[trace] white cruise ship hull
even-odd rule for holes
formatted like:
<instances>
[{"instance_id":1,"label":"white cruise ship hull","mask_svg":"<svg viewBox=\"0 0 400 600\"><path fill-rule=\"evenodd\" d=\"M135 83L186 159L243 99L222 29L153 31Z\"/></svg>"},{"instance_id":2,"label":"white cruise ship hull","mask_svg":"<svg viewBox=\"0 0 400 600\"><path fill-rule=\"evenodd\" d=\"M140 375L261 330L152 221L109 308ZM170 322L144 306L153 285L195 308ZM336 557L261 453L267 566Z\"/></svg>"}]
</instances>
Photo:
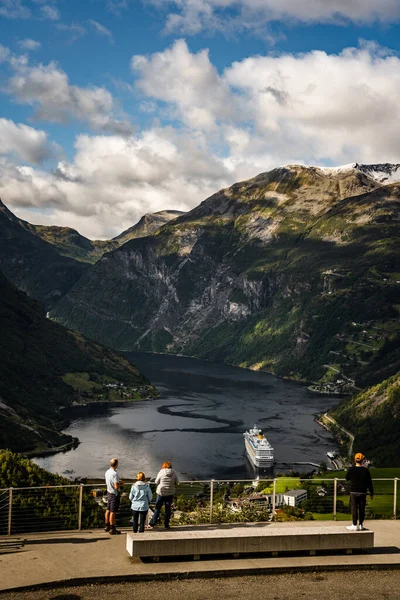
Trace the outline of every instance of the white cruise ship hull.
<instances>
[{"instance_id":1,"label":"white cruise ship hull","mask_svg":"<svg viewBox=\"0 0 400 600\"><path fill-rule=\"evenodd\" d=\"M246 441L245 447L246 445L246 453L249 459L255 467L272 467L274 462L273 457L268 458L256 456L256 455L252 449Z\"/></svg>"},{"instance_id":2,"label":"white cruise ship hull","mask_svg":"<svg viewBox=\"0 0 400 600\"><path fill-rule=\"evenodd\" d=\"M254 440L255 436L250 435L248 431L244 435L245 441L245 445L246 453L249 459L254 466L264 468L268 468L273 466L274 461L273 448L266 441L261 444L257 444L257 441Z\"/></svg>"}]
</instances>

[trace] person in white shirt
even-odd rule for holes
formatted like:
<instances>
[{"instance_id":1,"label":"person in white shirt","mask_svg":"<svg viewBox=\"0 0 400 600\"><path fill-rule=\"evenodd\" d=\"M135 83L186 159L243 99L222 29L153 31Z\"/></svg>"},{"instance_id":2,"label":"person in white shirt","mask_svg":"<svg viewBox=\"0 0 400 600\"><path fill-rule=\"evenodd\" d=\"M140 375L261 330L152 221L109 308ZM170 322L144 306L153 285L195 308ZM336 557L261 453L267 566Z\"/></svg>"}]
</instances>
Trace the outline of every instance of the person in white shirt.
<instances>
[{"instance_id":1,"label":"person in white shirt","mask_svg":"<svg viewBox=\"0 0 400 600\"><path fill-rule=\"evenodd\" d=\"M120 504L120 489L123 484L119 479L117 470L118 466L118 459L113 457L110 461L110 467L105 474L105 480L107 488L107 508L105 514L105 531L112 535L116 535L122 533L116 529L116 513L118 512Z\"/></svg>"}]
</instances>

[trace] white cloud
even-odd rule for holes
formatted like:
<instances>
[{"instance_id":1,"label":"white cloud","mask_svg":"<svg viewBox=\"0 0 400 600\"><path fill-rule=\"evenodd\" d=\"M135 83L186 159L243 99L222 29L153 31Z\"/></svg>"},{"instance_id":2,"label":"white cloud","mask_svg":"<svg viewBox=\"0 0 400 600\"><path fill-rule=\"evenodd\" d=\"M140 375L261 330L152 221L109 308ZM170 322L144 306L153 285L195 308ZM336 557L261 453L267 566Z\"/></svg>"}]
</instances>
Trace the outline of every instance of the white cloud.
<instances>
[{"instance_id":1,"label":"white cloud","mask_svg":"<svg viewBox=\"0 0 400 600\"><path fill-rule=\"evenodd\" d=\"M216 130L214 140L220 138L231 147L230 161L248 162L248 154L295 157L301 162L328 161L350 162L356 160L399 159L398 140L400 132L400 107L398 100L400 92L400 59L373 43L362 43L359 48L349 48L335 56L318 50L299 55L257 56L234 63L219 76L206 51L191 54L185 42L181 40L165 51L148 57L133 56L132 67L139 76L135 84L146 97L167 102L176 117L195 130L208 131Z\"/></svg>"},{"instance_id":2,"label":"white cloud","mask_svg":"<svg viewBox=\"0 0 400 600\"><path fill-rule=\"evenodd\" d=\"M122 11L123 10L128 8L128 0L106 0L105 7L106 5L107 10L117 15L120 15Z\"/></svg>"},{"instance_id":3,"label":"white cloud","mask_svg":"<svg viewBox=\"0 0 400 600\"><path fill-rule=\"evenodd\" d=\"M188 34L196 34L204 29L225 32L233 30L260 30L267 24L275 21L292 22L299 22L304 24L321 23L339 23L354 22L358 24L367 24L375 22L390 23L400 21L400 4L397 0L238 0L152 0L153 3L170 11L167 18L166 28L168 32L176 31Z\"/></svg>"},{"instance_id":4,"label":"white cloud","mask_svg":"<svg viewBox=\"0 0 400 600\"><path fill-rule=\"evenodd\" d=\"M10 57L11 54L9 48L8 48L4 46L0 43L0 63L3 62L8 61Z\"/></svg>"},{"instance_id":5,"label":"white cloud","mask_svg":"<svg viewBox=\"0 0 400 600\"><path fill-rule=\"evenodd\" d=\"M36 222L45 222L46 218L44 215L57 207L62 211L64 206L67 206L67 199L61 190L55 185L53 176L45 171L25 166L23 167L17 166L6 159L0 157L0 196L6 205L10 206L11 210L18 206L18 216L22 216L24 210L31 211L31 215L30 222L35 223L34 211L36 213ZM33 209L40 209L39 213Z\"/></svg>"},{"instance_id":6,"label":"white cloud","mask_svg":"<svg viewBox=\"0 0 400 600\"><path fill-rule=\"evenodd\" d=\"M249 58L234 64L224 74L224 78L235 92L239 94L243 113L251 120L256 136L265 138L264 147L285 154L296 152L303 161L328 160L343 162L399 159L398 138L400 134L400 107L397 99L400 92L400 80L398 76L400 61L398 57L382 55L381 49L369 44L356 48L349 48L337 55L329 55L319 50L297 56L263 57Z\"/></svg>"},{"instance_id":7,"label":"white cloud","mask_svg":"<svg viewBox=\"0 0 400 600\"><path fill-rule=\"evenodd\" d=\"M0 137L1 141L0 154L9 154L16 155L18 158L33 164L38 164L46 159L54 157L61 154L61 150L56 144L48 142L47 135L44 131L35 129L24 124L17 124L8 119L0 118Z\"/></svg>"},{"instance_id":8,"label":"white cloud","mask_svg":"<svg viewBox=\"0 0 400 600\"><path fill-rule=\"evenodd\" d=\"M76 143L76 155L73 163L61 162L54 173L28 168L21 169L8 165L0 168L0 196L20 216L29 220L49 224L70 225L89 237L110 237L117 234L137 221L143 214L171 207L186 210L200 202L207 195L226 184L229 178L229 172L222 160L209 154L205 139L201 136L179 134L171 128L147 131L139 137L124 138L117 136L79 136ZM43 211L39 218L37 207L42 207Z\"/></svg>"},{"instance_id":9,"label":"white cloud","mask_svg":"<svg viewBox=\"0 0 400 600\"><path fill-rule=\"evenodd\" d=\"M116 109L114 101L110 92L104 88L96 87L83 88L69 84L68 75L53 62L46 65L30 66L23 61L14 65L16 72L8 81L7 91L21 104L27 104L35 107L35 118L52 122L67 123L72 119L88 122L91 127L95 130L113 133L128 134L132 131L131 125L124 120L119 120L114 116Z\"/></svg>"},{"instance_id":10,"label":"white cloud","mask_svg":"<svg viewBox=\"0 0 400 600\"><path fill-rule=\"evenodd\" d=\"M58 10L56 7L49 5L45 5L40 7L40 11L41 17L45 20L58 20L60 19L60 15Z\"/></svg>"},{"instance_id":11,"label":"white cloud","mask_svg":"<svg viewBox=\"0 0 400 600\"><path fill-rule=\"evenodd\" d=\"M30 38L26 38L24 39L19 41L18 43L21 49L24 50L29 51L33 51L38 50L41 46L41 42L34 40Z\"/></svg>"},{"instance_id":12,"label":"white cloud","mask_svg":"<svg viewBox=\"0 0 400 600\"><path fill-rule=\"evenodd\" d=\"M86 34L86 30L81 24L73 23L70 25L63 23L58 23L56 26L57 29L61 31L67 31L70 35L69 43L71 44L81 38Z\"/></svg>"},{"instance_id":13,"label":"white cloud","mask_svg":"<svg viewBox=\"0 0 400 600\"><path fill-rule=\"evenodd\" d=\"M31 10L22 3L21 0L0 0L0 17L12 19L29 19L31 16Z\"/></svg>"},{"instance_id":14,"label":"white cloud","mask_svg":"<svg viewBox=\"0 0 400 600\"><path fill-rule=\"evenodd\" d=\"M399 138L400 134L400 58L369 42L334 55L319 51L296 55L250 57L234 63L219 74L206 51L191 53L183 40L162 52L147 56L134 56L132 64L145 109L154 111L160 121L138 135L80 135L76 141L76 154L71 162L61 162L53 174L37 169L20 169L4 163L0 175L0 189L3 199L22 217L32 221L73 226L89 237L111 237L131 225L145 213L168 208L187 210L220 188L282 164L294 163L317 164L342 164L352 162L400 162ZM113 113L113 98L106 96L83 98L76 92L72 93L67 76L53 65L25 69L23 62L16 72L22 79L15 92L26 102L37 103L40 110L48 110L51 118L89 118L94 109L107 116ZM164 113L170 126L160 125Z\"/></svg>"},{"instance_id":15,"label":"white cloud","mask_svg":"<svg viewBox=\"0 0 400 600\"><path fill-rule=\"evenodd\" d=\"M147 96L171 104L176 108L177 114L184 123L194 128L209 130L215 129L217 122L222 115L224 118L233 113L230 91L226 83L219 76L215 67L211 64L207 50L203 50L195 54L191 54L184 40L177 40L171 48L159 53L155 53L149 57L138 55L133 56L131 63L133 71L139 76L135 85Z\"/></svg>"},{"instance_id":16,"label":"white cloud","mask_svg":"<svg viewBox=\"0 0 400 600\"><path fill-rule=\"evenodd\" d=\"M92 19L89 19L89 23L93 26L97 34L102 35L108 37L109 41L112 43L114 42L112 34L108 29L96 21Z\"/></svg>"}]
</instances>

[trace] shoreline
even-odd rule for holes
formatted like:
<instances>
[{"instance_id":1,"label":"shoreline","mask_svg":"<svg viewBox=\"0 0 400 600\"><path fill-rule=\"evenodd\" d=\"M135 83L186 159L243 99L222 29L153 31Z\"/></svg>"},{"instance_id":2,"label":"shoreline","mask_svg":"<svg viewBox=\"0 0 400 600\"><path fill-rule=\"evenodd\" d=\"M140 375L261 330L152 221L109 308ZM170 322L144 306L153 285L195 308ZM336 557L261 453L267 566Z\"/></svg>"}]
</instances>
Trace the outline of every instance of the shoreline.
<instances>
[{"instance_id":1,"label":"shoreline","mask_svg":"<svg viewBox=\"0 0 400 600\"><path fill-rule=\"evenodd\" d=\"M37 449L21 453L24 457L29 458L38 458L43 457L62 452L66 452L75 448L78 447L81 442L78 438L73 438L72 441L60 446L49 448L45 448L41 450L37 450Z\"/></svg>"},{"instance_id":2,"label":"shoreline","mask_svg":"<svg viewBox=\"0 0 400 600\"><path fill-rule=\"evenodd\" d=\"M244 370L248 370L254 372L266 373L281 380L288 381L302 385L307 389L309 385L313 384L311 380L293 378L288 376L279 375L274 372L267 369L262 369L254 368L251 366L241 366L236 364L223 361L214 361L210 359L177 353L156 352L156 351L151 352L140 350L117 350L125 355L132 353L150 355L156 355L170 357L180 357L198 361L202 361L214 364L220 364Z\"/></svg>"},{"instance_id":3,"label":"shoreline","mask_svg":"<svg viewBox=\"0 0 400 600\"><path fill-rule=\"evenodd\" d=\"M92 412L96 412L95 408L99 408L102 410L106 410L110 408L124 406L127 404L143 401L147 401L153 398L151 395L147 397L138 399L112 402L114 401L95 401L76 404L60 409L60 413L65 417L62 421L60 428L56 429L57 433L62 433L64 429L69 426L74 417L73 413L88 414ZM56 446L49 448L37 448L21 452L22 455L27 458L40 458L60 453L67 452L76 448L81 444L80 440L71 436L72 440L60 446Z\"/></svg>"},{"instance_id":4,"label":"shoreline","mask_svg":"<svg viewBox=\"0 0 400 600\"><path fill-rule=\"evenodd\" d=\"M113 408L123 407L129 404L143 401L147 401L153 398L160 398L160 393L157 397L149 396L142 398L129 400L111 401L91 401L79 403L61 409L61 413L64 417L63 422L59 430L61 432L70 425L73 420L82 416L101 413ZM66 452L74 449L82 442L76 438L70 442L54 448L34 449L23 454L30 458L40 458ZM125 356L131 363L135 364L135 357L128 355L135 354L139 354L148 357L150 362L152 355L174 358L175 357L219 365L219 362L201 358L180 354L171 354L159 352L138 352L133 350L131 351L123 351ZM235 365L230 363L222 362L221 364L238 369L264 373L276 378L278 380L294 383L295 385L319 395L325 395L309 389L305 385L310 382L290 378L277 375L270 371ZM323 426L319 419L320 414L314 416L314 420L318 423L319 426ZM336 442L337 439L330 430L330 432Z\"/></svg>"}]
</instances>

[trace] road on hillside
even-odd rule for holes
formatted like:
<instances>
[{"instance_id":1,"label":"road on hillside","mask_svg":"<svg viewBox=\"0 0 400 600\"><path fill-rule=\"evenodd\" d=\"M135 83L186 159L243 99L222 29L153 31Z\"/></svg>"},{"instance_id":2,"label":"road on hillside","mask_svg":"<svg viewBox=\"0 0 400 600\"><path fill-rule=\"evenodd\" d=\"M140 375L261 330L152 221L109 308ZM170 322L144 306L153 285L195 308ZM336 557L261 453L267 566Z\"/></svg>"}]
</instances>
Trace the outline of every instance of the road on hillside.
<instances>
[{"instance_id":1,"label":"road on hillside","mask_svg":"<svg viewBox=\"0 0 400 600\"><path fill-rule=\"evenodd\" d=\"M257 598L267 598L271 600L292 600L296 599L313 600L337 600L348 597L352 600L364 600L368 598L375 600L400 600L400 570L361 570L341 572L265 575L244 577L195 579L168 581L132 582L121 584L102 584L76 587L19 592L2 593L4 600L109 600L113 598L138 600L136 599L168 600L172 598L183 598L193 600L253 600Z\"/></svg>"},{"instance_id":2,"label":"road on hillside","mask_svg":"<svg viewBox=\"0 0 400 600\"><path fill-rule=\"evenodd\" d=\"M353 447L355 436L350 432L343 427L334 419L328 415L329 414L325 412L324 417L333 424L335 425L342 431L350 438L350 444L348 452L348 457L352 462Z\"/></svg>"}]
</instances>

